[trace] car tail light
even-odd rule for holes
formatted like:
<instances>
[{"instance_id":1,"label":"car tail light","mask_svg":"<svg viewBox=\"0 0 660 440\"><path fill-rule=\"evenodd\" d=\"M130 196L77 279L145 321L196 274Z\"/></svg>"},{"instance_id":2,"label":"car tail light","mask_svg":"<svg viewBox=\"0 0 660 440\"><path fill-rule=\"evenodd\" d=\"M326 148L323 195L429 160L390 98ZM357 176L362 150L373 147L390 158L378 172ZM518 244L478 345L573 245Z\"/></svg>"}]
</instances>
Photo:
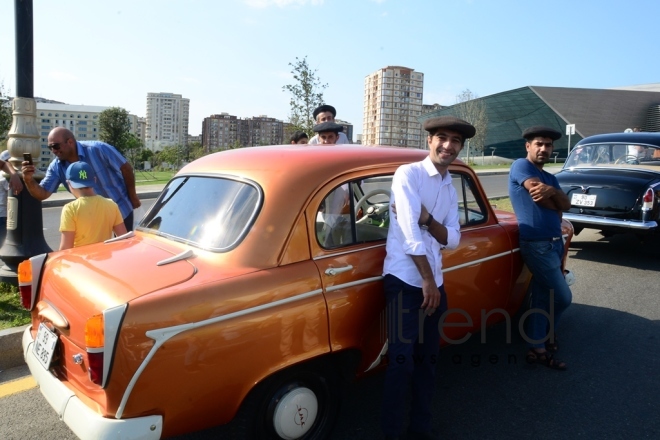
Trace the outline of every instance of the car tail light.
<instances>
[{"instance_id":1,"label":"car tail light","mask_svg":"<svg viewBox=\"0 0 660 440\"><path fill-rule=\"evenodd\" d=\"M33 310L36 304L36 300L38 289L39 276L48 255L49 254L41 254L19 263L17 271L19 290L20 293L22 306L29 310Z\"/></svg>"},{"instance_id":2,"label":"car tail light","mask_svg":"<svg viewBox=\"0 0 660 440\"><path fill-rule=\"evenodd\" d=\"M26 260L18 264L18 282L22 305L25 309L30 310L33 308L32 283L32 265L30 260Z\"/></svg>"},{"instance_id":3,"label":"car tail light","mask_svg":"<svg viewBox=\"0 0 660 440\"><path fill-rule=\"evenodd\" d=\"M642 210L647 211L649 211L653 209L654 199L654 193L652 188L648 188L645 193L643 197L643 201Z\"/></svg>"},{"instance_id":4,"label":"car tail light","mask_svg":"<svg viewBox=\"0 0 660 440\"><path fill-rule=\"evenodd\" d=\"M85 341L88 358L88 372L90 380L97 385L103 385L104 358L104 345L105 341L104 330L104 315L95 315L87 320L85 328Z\"/></svg>"}]
</instances>

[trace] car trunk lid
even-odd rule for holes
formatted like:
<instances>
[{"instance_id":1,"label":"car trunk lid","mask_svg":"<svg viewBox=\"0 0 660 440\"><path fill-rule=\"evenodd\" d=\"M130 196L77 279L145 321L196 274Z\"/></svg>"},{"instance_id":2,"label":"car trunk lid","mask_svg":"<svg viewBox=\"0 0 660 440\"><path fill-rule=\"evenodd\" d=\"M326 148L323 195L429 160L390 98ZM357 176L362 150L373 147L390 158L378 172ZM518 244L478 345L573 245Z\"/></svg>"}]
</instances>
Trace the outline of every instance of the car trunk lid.
<instances>
[{"instance_id":1,"label":"car trunk lid","mask_svg":"<svg viewBox=\"0 0 660 440\"><path fill-rule=\"evenodd\" d=\"M648 187L656 179L655 175L642 171L625 170L626 182L613 178L612 169L577 169L559 173L557 177L563 190L568 196L572 206L570 212L593 215L617 217L630 214L633 210L639 210L642 196Z\"/></svg>"}]
</instances>

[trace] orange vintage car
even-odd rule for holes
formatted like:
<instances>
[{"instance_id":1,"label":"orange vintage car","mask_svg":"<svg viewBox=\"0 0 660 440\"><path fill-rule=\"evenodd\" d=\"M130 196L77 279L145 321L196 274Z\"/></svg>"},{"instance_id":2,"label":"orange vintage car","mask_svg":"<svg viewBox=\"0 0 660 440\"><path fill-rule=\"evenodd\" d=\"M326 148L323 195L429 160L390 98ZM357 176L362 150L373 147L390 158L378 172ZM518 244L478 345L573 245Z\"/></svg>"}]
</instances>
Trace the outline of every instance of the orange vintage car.
<instances>
[{"instance_id":1,"label":"orange vintage car","mask_svg":"<svg viewBox=\"0 0 660 440\"><path fill-rule=\"evenodd\" d=\"M328 437L340 403L337 381L362 376L386 363L382 270L390 212L389 191L393 173L402 164L422 160L429 152L415 149L365 146L304 146L291 145L239 149L208 155L184 167L170 182L134 232L102 243L33 257L20 265L19 281L23 304L32 311L32 324L22 336L25 359L44 396L74 433L84 439L157 439L230 423L245 438L313 439ZM442 255L449 307L462 312L449 315L446 322L457 324L442 330L446 341L456 341L475 330L515 314L525 302L530 275L522 263L518 249L518 227L514 214L493 211L473 169L458 161L449 168L458 194L462 236L460 247ZM573 233L568 221L564 232L569 240Z\"/></svg>"}]
</instances>

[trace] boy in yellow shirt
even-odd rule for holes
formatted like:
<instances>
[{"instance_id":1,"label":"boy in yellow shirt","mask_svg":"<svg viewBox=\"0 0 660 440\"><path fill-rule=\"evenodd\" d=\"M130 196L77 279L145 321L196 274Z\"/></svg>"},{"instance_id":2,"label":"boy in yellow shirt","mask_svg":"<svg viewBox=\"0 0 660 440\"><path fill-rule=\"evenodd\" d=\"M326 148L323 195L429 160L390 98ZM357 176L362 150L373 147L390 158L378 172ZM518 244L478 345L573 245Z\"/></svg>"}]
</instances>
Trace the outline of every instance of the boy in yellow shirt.
<instances>
[{"instance_id":1,"label":"boy in yellow shirt","mask_svg":"<svg viewBox=\"0 0 660 440\"><path fill-rule=\"evenodd\" d=\"M117 204L113 201L96 194L94 189L95 179L94 171L89 164L79 161L71 164L66 170L66 180L71 192L77 199L67 204L62 209L60 229L61 237L60 250L104 241L111 238L113 233L117 236L125 234L127 230Z\"/></svg>"}]
</instances>

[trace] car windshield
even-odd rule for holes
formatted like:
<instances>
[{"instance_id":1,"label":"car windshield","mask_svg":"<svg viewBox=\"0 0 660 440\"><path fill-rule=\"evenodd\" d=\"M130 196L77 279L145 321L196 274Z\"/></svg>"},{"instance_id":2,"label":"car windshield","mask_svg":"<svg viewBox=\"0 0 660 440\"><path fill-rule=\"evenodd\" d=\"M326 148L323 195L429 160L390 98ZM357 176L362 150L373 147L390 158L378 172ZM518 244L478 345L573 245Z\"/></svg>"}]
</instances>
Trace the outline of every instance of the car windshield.
<instances>
[{"instance_id":1,"label":"car windshield","mask_svg":"<svg viewBox=\"0 0 660 440\"><path fill-rule=\"evenodd\" d=\"M632 165L639 166L647 166L660 167L660 148L653 145L632 145L617 143L606 143L600 144L577 145L571 152L565 164L564 168L573 167L616 166L627 167Z\"/></svg>"},{"instance_id":2,"label":"car windshield","mask_svg":"<svg viewBox=\"0 0 660 440\"><path fill-rule=\"evenodd\" d=\"M156 233L179 241L183 241L205 249L217 251L228 251L239 243L254 220L261 204L261 189L252 182L238 179L202 176L185 176L175 178L166 186L158 200L139 224L140 230Z\"/></svg>"}]
</instances>

